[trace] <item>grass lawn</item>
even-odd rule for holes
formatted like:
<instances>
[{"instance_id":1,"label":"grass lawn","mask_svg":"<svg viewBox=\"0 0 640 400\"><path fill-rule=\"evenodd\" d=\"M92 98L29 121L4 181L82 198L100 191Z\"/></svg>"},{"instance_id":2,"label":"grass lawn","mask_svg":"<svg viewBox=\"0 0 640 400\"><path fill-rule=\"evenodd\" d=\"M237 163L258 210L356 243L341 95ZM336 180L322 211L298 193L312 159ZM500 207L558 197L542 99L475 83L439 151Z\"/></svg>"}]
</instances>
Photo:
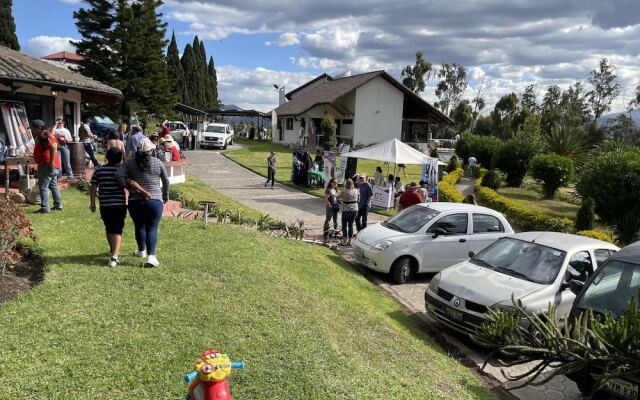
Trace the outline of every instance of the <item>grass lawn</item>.
<instances>
[{"instance_id":1,"label":"grass lawn","mask_svg":"<svg viewBox=\"0 0 640 400\"><path fill-rule=\"evenodd\" d=\"M516 200L533 209L551 214L556 216L569 218L575 220L576 214L580 206L558 199L543 199L541 194L535 191L521 188L503 187L498 190L498 193L511 199Z\"/></svg>"},{"instance_id":2,"label":"grass lawn","mask_svg":"<svg viewBox=\"0 0 640 400\"><path fill-rule=\"evenodd\" d=\"M115 269L104 267L107 255L100 217L89 212L87 196L72 189L63 192L65 212L31 216L46 258L47 272L44 283L0 308L0 399L183 399L187 389L181 380L202 350L213 347L247 363L247 369L232 373L231 388L235 399L495 399L494 395L468 370L444 352L412 323L399 306L328 249L283 239L277 239L238 226L211 226L205 230L199 222L165 218L161 226L158 256L162 263L158 269L140 269L140 262L129 256ZM135 250L131 221L127 220L123 252L127 256Z\"/></svg>"},{"instance_id":3,"label":"grass lawn","mask_svg":"<svg viewBox=\"0 0 640 400\"><path fill-rule=\"evenodd\" d=\"M197 178L191 175L187 175L185 183L173 185L170 187L173 189L178 190L183 194L185 198L197 201L211 200L217 202L217 206L235 211L239 211L249 218L258 219L263 215L261 213L214 190L204 182Z\"/></svg>"}]
</instances>

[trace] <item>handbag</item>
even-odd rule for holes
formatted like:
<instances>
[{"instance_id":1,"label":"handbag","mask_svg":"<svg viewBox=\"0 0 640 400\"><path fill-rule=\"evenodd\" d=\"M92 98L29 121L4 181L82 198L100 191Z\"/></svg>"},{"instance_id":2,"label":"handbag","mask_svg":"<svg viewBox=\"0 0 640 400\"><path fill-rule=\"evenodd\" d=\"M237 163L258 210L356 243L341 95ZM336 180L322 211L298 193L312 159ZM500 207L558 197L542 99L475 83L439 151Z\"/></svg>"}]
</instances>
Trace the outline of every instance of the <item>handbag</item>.
<instances>
[{"instance_id":1,"label":"handbag","mask_svg":"<svg viewBox=\"0 0 640 400\"><path fill-rule=\"evenodd\" d=\"M338 212L340 211L340 207L338 203L337 202L333 204L332 203L332 208L334 212Z\"/></svg>"}]
</instances>

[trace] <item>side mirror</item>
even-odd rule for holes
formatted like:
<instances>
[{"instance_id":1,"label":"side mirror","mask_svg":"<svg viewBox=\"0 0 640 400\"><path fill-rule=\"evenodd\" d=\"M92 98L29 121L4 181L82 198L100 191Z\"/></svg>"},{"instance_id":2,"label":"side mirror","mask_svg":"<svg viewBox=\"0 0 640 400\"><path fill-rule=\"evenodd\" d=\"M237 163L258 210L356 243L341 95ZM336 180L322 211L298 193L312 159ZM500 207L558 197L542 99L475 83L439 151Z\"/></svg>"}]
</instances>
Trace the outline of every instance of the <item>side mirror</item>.
<instances>
[{"instance_id":1,"label":"side mirror","mask_svg":"<svg viewBox=\"0 0 640 400\"><path fill-rule=\"evenodd\" d=\"M469 251L468 253L468 257L470 258L474 257L475 253L473 251Z\"/></svg>"},{"instance_id":2,"label":"side mirror","mask_svg":"<svg viewBox=\"0 0 640 400\"><path fill-rule=\"evenodd\" d=\"M446 233L448 232L444 229L439 227L437 228L436 228L434 233L433 238L437 238L439 236L448 234Z\"/></svg>"}]
</instances>

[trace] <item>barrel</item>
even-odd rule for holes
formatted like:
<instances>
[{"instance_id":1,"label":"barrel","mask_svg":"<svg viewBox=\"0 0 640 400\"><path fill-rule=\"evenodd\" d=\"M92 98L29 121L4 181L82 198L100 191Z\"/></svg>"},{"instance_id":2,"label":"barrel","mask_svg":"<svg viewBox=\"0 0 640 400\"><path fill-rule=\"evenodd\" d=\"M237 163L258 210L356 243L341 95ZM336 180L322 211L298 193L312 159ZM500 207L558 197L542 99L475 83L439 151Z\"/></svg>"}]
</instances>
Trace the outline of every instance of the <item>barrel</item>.
<instances>
[{"instance_id":1,"label":"barrel","mask_svg":"<svg viewBox=\"0 0 640 400\"><path fill-rule=\"evenodd\" d=\"M71 167L74 175L84 175L85 169L85 154L84 143L80 142L69 142L68 145L70 151Z\"/></svg>"}]
</instances>

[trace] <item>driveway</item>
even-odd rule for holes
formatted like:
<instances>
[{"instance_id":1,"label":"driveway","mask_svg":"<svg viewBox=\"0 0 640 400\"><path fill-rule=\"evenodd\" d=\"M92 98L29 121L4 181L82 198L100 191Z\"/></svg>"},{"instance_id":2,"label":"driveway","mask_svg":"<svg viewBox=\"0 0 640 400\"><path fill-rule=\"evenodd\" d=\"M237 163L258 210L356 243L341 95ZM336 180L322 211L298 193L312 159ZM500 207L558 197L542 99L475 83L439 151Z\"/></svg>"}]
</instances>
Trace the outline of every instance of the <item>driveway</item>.
<instances>
[{"instance_id":1,"label":"driveway","mask_svg":"<svg viewBox=\"0 0 640 400\"><path fill-rule=\"evenodd\" d=\"M278 183L275 186L275 191L264 186L265 178L239 165L225 157L219 151L211 150L197 150L186 152L186 157L192 163L187 169L187 173L196 176L217 191L243 204L279 220L291 223L299 220L304 222L309 234L317 236L322 234L325 215L325 207L322 199ZM375 214L369 212L369 223L384 221L386 217ZM234 146L229 146L231 150Z\"/></svg>"}]
</instances>

